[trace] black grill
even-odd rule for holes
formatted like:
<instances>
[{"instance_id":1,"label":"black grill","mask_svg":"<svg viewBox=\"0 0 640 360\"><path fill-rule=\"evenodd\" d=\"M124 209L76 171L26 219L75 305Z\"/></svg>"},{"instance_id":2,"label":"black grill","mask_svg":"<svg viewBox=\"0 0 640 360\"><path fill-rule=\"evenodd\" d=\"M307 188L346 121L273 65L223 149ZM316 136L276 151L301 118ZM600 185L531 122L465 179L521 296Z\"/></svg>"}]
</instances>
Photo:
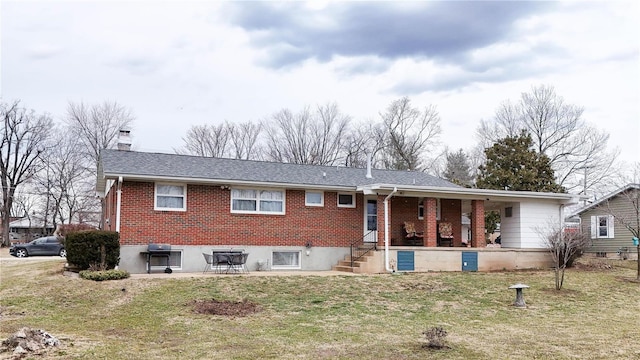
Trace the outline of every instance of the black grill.
<instances>
[{"instance_id":1,"label":"black grill","mask_svg":"<svg viewBox=\"0 0 640 360\"><path fill-rule=\"evenodd\" d=\"M170 264L171 244L148 244L146 253L147 259L147 272L150 273L151 265L151 257L166 258L166 266L165 273L172 273L172 268L171 270Z\"/></svg>"}]
</instances>

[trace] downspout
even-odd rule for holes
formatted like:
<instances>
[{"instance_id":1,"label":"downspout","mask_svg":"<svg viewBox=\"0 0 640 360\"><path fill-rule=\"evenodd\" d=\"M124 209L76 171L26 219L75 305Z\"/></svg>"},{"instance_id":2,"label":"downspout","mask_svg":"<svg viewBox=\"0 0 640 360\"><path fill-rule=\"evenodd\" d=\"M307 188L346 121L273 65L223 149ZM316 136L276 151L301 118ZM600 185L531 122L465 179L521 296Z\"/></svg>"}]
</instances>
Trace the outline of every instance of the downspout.
<instances>
[{"instance_id":1,"label":"downspout","mask_svg":"<svg viewBox=\"0 0 640 360\"><path fill-rule=\"evenodd\" d=\"M121 190L123 179L124 178L120 177L118 179L117 185L117 189L116 193L117 195L116 214L116 218L115 231L119 233L120 231L121 206L121 202L122 190Z\"/></svg>"},{"instance_id":2,"label":"downspout","mask_svg":"<svg viewBox=\"0 0 640 360\"><path fill-rule=\"evenodd\" d=\"M385 234L384 243L385 249L384 247L385 257L385 267L386 271L390 272L394 272L394 270L390 268L389 259L389 227L388 225L389 221L388 206L388 201L397 191L397 187L394 187L393 191L385 198L383 202L384 206L384 218Z\"/></svg>"}]
</instances>

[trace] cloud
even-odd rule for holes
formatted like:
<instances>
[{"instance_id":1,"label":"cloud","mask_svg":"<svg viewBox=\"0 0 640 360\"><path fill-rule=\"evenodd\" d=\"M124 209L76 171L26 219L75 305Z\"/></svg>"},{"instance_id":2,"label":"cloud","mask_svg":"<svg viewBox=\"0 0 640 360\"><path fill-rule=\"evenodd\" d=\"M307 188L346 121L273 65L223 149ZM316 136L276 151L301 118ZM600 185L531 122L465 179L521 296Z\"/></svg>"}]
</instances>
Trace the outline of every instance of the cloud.
<instances>
[{"instance_id":1,"label":"cloud","mask_svg":"<svg viewBox=\"0 0 640 360\"><path fill-rule=\"evenodd\" d=\"M328 62L337 57L359 57L376 56L383 59L396 60L405 58L432 59L449 62L458 61L463 66L469 52L507 40L517 21L550 9L553 5L547 2L470 2L449 1L445 2L349 2L330 3L322 9L309 8L302 3L239 2L230 4L225 9L228 13L230 23L243 29L250 34L252 45L263 50L268 54L262 65L272 68L282 68L300 64L311 59L321 62Z\"/></svg>"}]
</instances>

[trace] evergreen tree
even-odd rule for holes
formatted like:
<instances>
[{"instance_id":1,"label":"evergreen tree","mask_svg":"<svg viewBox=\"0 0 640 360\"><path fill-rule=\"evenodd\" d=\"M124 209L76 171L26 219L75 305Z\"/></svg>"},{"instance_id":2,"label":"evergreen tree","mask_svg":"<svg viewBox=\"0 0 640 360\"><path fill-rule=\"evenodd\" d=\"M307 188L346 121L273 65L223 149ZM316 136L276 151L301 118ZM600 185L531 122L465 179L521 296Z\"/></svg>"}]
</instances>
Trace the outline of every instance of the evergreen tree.
<instances>
[{"instance_id":1,"label":"evergreen tree","mask_svg":"<svg viewBox=\"0 0 640 360\"><path fill-rule=\"evenodd\" d=\"M479 173L476 184L478 188L519 191L564 192L563 188L555 182L554 173L550 165L549 159L546 155L536 153L532 146L532 137L524 131L518 136L507 137L498 141L492 147L485 149L486 159L486 164L479 167Z\"/></svg>"},{"instance_id":2,"label":"evergreen tree","mask_svg":"<svg viewBox=\"0 0 640 360\"><path fill-rule=\"evenodd\" d=\"M471 174L469 162L467 156L461 148L457 152L447 153L446 158L446 168L443 174L444 178L452 182L462 186L469 187L473 186L473 177Z\"/></svg>"}]
</instances>

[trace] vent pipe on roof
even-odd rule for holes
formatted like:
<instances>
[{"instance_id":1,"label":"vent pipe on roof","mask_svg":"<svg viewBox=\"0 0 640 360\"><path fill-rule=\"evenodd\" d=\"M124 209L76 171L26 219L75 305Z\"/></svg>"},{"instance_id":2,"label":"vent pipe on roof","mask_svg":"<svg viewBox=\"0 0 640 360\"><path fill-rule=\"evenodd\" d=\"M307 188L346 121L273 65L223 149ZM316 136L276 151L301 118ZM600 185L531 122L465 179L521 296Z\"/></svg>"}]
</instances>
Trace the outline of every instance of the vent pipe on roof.
<instances>
[{"instance_id":1,"label":"vent pipe on roof","mask_svg":"<svg viewBox=\"0 0 640 360\"><path fill-rule=\"evenodd\" d=\"M372 175L371 166L372 158L371 153L368 153L367 156L367 167L366 178L370 179L373 178Z\"/></svg>"},{"instance_id":2,"label":"vent pipe on roof","mask_svg":"<svg viewBox=\"0 0 640 360\"><path fill-rule=\"evenodd\" d=\"M117 143L117 149L123 151L129 151L131 148L132 143L130 135L130 130L126 129L120 129L118 136Z\"/></svg>"}]
</instances>

